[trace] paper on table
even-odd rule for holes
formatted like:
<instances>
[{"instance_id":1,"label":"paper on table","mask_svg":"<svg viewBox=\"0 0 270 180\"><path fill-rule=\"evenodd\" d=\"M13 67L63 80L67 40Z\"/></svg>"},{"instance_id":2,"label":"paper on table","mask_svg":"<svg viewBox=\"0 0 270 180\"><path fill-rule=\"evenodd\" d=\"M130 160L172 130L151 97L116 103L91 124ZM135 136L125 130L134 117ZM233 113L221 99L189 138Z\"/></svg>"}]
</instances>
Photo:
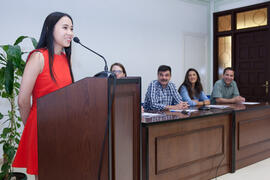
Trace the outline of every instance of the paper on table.
<instances>
[{"instance_id":1,"label":"paper on table","mask_svg":"<svg viewBox=\"0 0 270 180\"><path fill-rule=\"evenodd\" d=\"M229 107L231 106L225 105L207 105L207 107L220 109L224 109Z\"/></svg>"},{"instance_id":2,"label":"paper on table","mask_svg":"<svg viewBox=\"0 0 270 180\"><path fill-rule=\"evenodd\" d=\"M170 112L180 112L184 111L189 112L195 112L199 110L193 109L187 109L185 110L170 110Z\"/></svg>"},{"instance_id":3,"label":"paper on table","mask_svg":"<svg viewBox=\"0 0 270 180\"><path fill-rule=\"evenodd\" d=\"M242 104L248 105L252 105L261 104L258 102L242 102Z\"/></svg>"},{"instance_id":4,"label":"paper on table","mask_svg":"<svg viewBox=\"0 0 270 180\"><path fill-rule=\"evenodd\" d=\"M144 112L143 111L142 116L147 117L153 117L160 116L164 116L164 114L154 113L150 113Z\"/></svg>"}]
</instances>

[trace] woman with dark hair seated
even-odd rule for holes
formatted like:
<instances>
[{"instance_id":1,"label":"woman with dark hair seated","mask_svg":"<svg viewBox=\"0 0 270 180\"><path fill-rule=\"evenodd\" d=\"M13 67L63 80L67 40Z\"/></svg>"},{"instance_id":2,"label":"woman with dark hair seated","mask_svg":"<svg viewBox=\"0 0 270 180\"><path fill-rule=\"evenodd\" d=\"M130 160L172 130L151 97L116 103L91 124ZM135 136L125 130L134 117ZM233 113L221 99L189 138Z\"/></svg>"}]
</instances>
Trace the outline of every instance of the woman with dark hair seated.
<instances>
[{"instance_id":1,"label":"woman with dark hair seated","mask_svg":"<svg viewBox=\"0 0 270 180\"><path fill-rule=\"evenodd\" d=\"M182 84L179 88L178 91L179 92L181 96L183 101L188 102L189 105L191 106L202 105L206 105L210 104L210 101L203 91L203 88L201 83L199 74L198 73L196 69L190 68L186 73L184 82Z\"/></svg>"},{"instance_id":2,"label":"woman with dark hair seated","mask_svg":"<svg viewBox=\"0 0 270 180\"><path fill-rule=\"evenodd\" d=\"M111 65L110 70L112 72L116 75L117 79L127 77L127 75L126 71L124 67L121 63L115 63Z\"/></svg>"}]
</instances>

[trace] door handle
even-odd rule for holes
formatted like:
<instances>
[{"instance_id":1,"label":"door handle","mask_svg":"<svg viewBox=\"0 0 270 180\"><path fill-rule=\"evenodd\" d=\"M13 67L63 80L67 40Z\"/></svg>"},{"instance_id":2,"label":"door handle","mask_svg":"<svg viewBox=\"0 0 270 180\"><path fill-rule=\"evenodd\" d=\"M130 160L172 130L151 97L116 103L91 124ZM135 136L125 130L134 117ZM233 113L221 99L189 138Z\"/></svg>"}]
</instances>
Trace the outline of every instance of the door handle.
<instances>
[{"instance_id":1,"label":"door handle","mask_svg":"<svg viewBox=\"0 0 270 180\"><path fill-rule=\"evenodd\" d=\"M263 83L262 87L266 87L265 88L266 95L268 95L269 89L269 82L267 81L266 81L264 85Z\"/></svg>"}]
</instances>

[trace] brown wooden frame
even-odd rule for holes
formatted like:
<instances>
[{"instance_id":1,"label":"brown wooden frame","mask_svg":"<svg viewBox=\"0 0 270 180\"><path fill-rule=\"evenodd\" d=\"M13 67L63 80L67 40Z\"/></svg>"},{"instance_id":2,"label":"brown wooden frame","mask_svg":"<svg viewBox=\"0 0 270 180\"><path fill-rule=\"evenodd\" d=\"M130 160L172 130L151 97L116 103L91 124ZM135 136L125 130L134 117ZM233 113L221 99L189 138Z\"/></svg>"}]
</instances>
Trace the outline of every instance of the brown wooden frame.
<instances>
[{"instance_id":1,"label":"brown wooden frame","mask_svg":"<svg viewBox=\"0 0 270 180\"><path fill-rule=\"evenodd\" d=\"M270 134L269 130L270 124L270 107L268 103L262 103L257 105L230 104L230 109L219 110L215 109L208 111L200 111L185 115L174 112L165 112L163 116L146 118L142 118L143 128L142 134L143 168L143 180L161 180L165 179L176 180L204 180L211 179L226 173L233 173L237 170L270 157ZM218 147L221 143L222 148Z\"/></svg>"},{"instance_id":2,"label":"brown wooden frame","mask_svg":"<svg viewBox=\"0 0 270 180\"><path fill-rule=\"evenodd\" d=\"M140 148L141 110L140 105L141 93L141 83L140 78L129 78L116 80L115 98L112 104L112 112L108 117L108 107L111 100L109 94L112 94L114 81L106 78L85 78L66 87L49 94L38 99L38 150L39 180L55 179L59 180L63 179L67 180L82 179L97 179L101 149L106 127L107 118L111 119L109 126L109 135L106 139L102 170L101 175L101 180L123 180L127 179L139 180L141 172Z\"/></svg>"},{"instance_id":3,"label":"brown wooden frame","mask_svg":"<svg viewBox=\"0 0 270 180\"><path fill-rule=\"evenodd\" d=\"M235 51L234 53L235 39L235 34L243 32L248 32L256 30L266 29L270 29L270 24L269 26L270 20L270 15L269 10L270 2L264 2L266 3L262 3L254 5L238 8L214 13L213 16L213 33L214 37L213 38L213 85L218 79L218 37L227 36L229 35L232 36L232 68L236 68L234 66L235 56L234 58ZM268 21L266 26L250 28L237 30L236 28L235 17L236 13L256 9L263 8L267 6L268 12L268 18L267 16ZM219 32L218 31L218 16L228 15L231 14L231 23L232 27L231 31ZM270 39L270 35L266 38Z\"/></svg>"}]
</instances>

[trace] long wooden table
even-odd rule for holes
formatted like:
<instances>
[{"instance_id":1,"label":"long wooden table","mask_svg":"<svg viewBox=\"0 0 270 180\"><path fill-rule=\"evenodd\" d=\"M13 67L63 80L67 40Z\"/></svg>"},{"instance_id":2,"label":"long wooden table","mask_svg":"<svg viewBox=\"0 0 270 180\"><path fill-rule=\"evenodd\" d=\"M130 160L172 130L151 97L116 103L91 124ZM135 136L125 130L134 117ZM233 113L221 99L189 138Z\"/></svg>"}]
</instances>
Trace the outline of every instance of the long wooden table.
<instances>
[{"instance_id":1,"label":"long wooden table","mask_svg":"<svg viewBox=\"0 0 270 180\"><path fill-rule=\"evenodd\" d=\"M210 179L228 173L232 173L238 169L270 157L270 106L266 103L256 105L230 105L230 108L222 109L212 109L205 111L198 111L188 114L184 114L176 112L160 112L161 116L151 117L142 117L142 175L144 180L179 180L184 179L195 180L199 179L202 180Z\"/></svg>"}]
</instances>

